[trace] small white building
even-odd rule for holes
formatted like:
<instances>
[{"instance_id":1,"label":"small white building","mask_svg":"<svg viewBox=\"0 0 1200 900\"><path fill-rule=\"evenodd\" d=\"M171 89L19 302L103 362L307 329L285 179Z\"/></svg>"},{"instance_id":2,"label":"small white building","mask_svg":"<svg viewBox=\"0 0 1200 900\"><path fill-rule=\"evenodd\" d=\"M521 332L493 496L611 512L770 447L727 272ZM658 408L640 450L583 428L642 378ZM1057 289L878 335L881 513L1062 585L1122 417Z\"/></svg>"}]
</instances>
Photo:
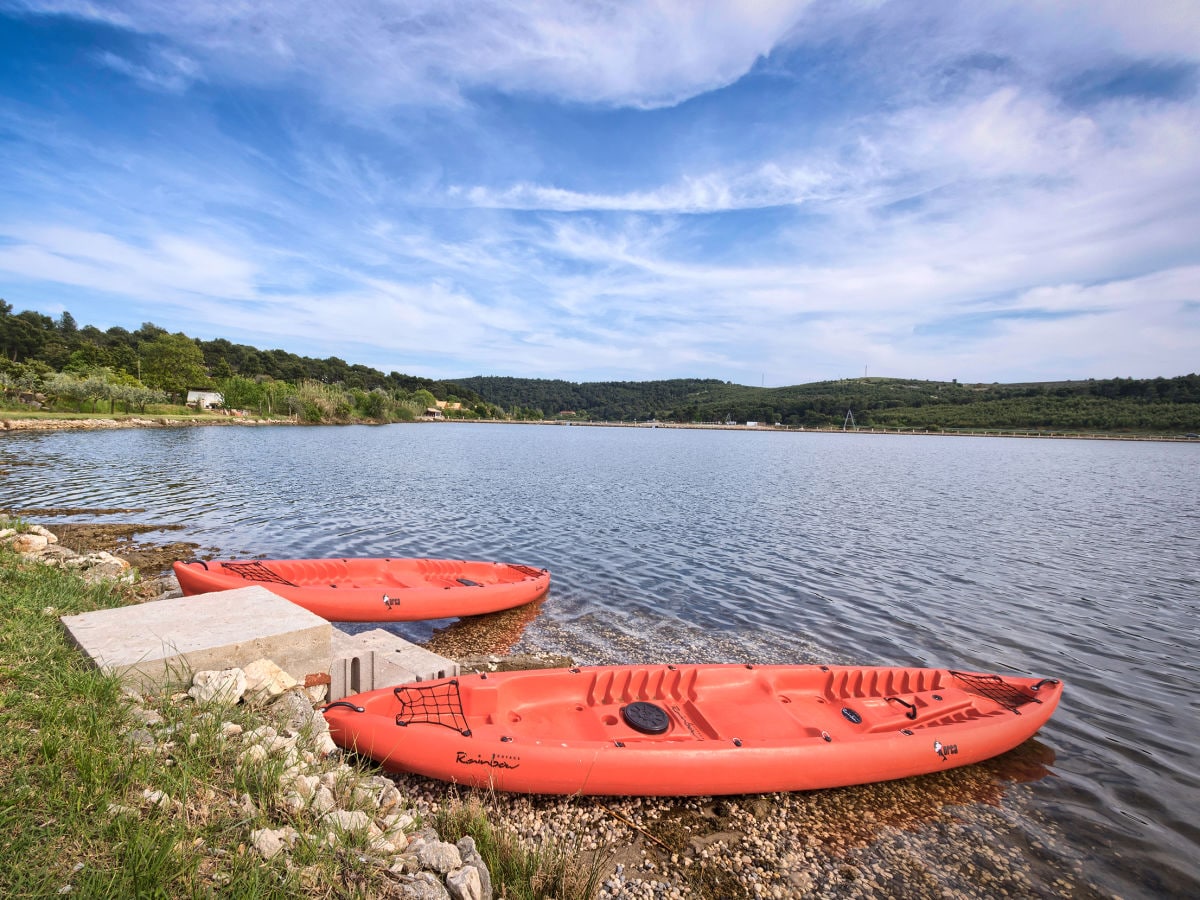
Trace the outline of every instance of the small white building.
<instances>
[{"instance_id":1,"label":"small white building","mask_svg":"<svg viewBox=\"0 0 1200 900\"><path fill-rule=\"evenodd\" d=\"M189 389L186 398L186 405L191 406L195 406L199 409L208 409L223 406L224 402L223 394L217 391L198 389Z\"/></svg>"}]
</instances>

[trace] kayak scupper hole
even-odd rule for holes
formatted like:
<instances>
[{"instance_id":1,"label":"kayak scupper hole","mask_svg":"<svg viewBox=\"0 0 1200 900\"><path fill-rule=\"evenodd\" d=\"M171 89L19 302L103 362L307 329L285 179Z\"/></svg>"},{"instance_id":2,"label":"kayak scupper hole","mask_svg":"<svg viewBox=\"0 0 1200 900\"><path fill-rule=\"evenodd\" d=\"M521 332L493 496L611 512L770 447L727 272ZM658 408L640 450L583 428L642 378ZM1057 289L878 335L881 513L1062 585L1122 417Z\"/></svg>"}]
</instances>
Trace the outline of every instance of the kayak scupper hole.
<instances>
[{"instance_id":1,"label":"kayak scupper hole","mask_svg":"<svg viewBox=\"0 0 1200 900\"><path fill-rule=\"evenodd\" d=\"M522 718L518 713L514 712L510 712L508 716L508 721L511 723L519 723Z\"/></svg>"},{"instance_id":2,"label":"kayak scupper hole","mask_svg":"<svg viewBox=\"0 0 1200 900\"><path fill-rule=\"evenodd\" d=\"M602 723L607 726L610 726L618 724L618 720L616 716L609 714L602 717Z\"/></svg>"},{"instance_id":3,"label":"kayak scupper hole","mask_svg":"<svg viewBox=\"0 0 1200 900\"><path fill-rule=\"evenodd\" d=\"M583 712L585 707L582 705L576 705L575 709L576 709L577 712Z\"/></svg>"}]
</instances>

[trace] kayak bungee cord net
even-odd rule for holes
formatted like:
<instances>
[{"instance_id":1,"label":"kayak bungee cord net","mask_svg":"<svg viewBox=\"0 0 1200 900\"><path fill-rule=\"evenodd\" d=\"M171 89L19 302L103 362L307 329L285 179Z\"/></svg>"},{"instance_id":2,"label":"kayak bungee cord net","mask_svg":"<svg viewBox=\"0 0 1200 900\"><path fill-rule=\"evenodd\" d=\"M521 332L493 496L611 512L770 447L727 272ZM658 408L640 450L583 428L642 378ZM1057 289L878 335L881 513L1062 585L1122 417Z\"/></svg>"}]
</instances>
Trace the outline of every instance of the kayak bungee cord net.
<instances>
[{"instance_id":1,"label":"kayak bungee cord net","mask_svg":"<svg viewBox=\"0 0 1200 900\"><path fill-rule=\"evenodd\" d=\"M434 724L453 729L468 737L472 734L464 715L457 678L446 681L436 682L425 685L405 685L394 688L394 694L402 707L395 719L397 726L407 726L411 724Z\"/></svg>"},{"instance_id":2,"label":"kayak bungee cord net","mask_svg":"<svg viewBox=\"0 0 1200 900\"><path fill-rule=\"evenodd\" d=\"M1020 715L1019 707L1031 703L1042 703L1040 699L1006 682L997 675L981 675L950 670L950 674L961 683L968 693L973 693L991 700ZM1035 691L1044 683L1055 683L1051 678L1044 682L1040 682L1030 689Z\"/></svg>"},{"instance_id":3,"label":"kayak bungee cord net","mask_svg":"<svg viewBox=\"0 0 1200 900\"><path fill-rule=\"evenodd\" d=\"M297 586L292 582L288 581L275 573L261 562L252 561L248 562L223 562L222 567L245 580L266 583L274 583L289 586Z\"/></svg>"}]
</instances>

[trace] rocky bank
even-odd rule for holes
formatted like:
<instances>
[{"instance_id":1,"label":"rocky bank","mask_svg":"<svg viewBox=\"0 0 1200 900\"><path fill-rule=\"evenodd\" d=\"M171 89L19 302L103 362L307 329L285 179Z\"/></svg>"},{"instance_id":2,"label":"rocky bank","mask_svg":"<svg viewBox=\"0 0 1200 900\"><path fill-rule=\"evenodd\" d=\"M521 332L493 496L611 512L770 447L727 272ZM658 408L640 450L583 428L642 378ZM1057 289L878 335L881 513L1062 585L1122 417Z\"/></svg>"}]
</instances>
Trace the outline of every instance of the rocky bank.
<instances>
[{"instance_id":1,"label":"rocky bank","mask_svg":"<svg viewBox=\"0 0 1200 900\"><path fill-rule=\"evenodd\" d=\"M272 661L263 658L245 667L194 672L190 689L169 696L171 705L195 705L193 722L210 721L235 752L242 768L258 767L263 778L275 772L288 822L255 829L249 834L251 848L266 861L288 853L301 841L336 847L347 841L366 846L370 861L385 871L394 889L390 896L415 900L492 900L491 874L469 836L454 844L442 841L435 831L420 824L420 813L391 780L347 763L332 739L320 707L326 699L326 685L301 685ZM139 576L127 561L103 550L80 553L60 545L57 535L40 525L0 529L0 540L28 561L74 570L87 582L117 581L132 585ZM133 752L153 754L169 761L181 738L177 725L169 724L145 695L126 689L131 723L125 737ZM175 811L180 802L162 791L147 787L136 804L112 804L109 816L141 816ZM249 730L221 715L241 703L257 712L263 723ZM173 575L147 582L143 600L178 593ZM259 819L270 811L247 792L235 801L250 819ZM292 823L305 823L308 833L303 833ZM195 742L197 733L183 739Z\"/></svg>"}]
</instances>

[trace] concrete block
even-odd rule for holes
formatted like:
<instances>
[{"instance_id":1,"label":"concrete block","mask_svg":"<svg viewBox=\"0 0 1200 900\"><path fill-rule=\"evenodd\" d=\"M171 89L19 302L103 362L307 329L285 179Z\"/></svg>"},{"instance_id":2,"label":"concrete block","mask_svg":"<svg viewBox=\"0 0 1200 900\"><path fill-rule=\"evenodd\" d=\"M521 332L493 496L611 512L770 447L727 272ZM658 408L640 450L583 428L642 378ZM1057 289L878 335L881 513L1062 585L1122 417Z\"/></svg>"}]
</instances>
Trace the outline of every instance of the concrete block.
<instances>
[{"instance_id":1,"label":"concrete block","mask_svg":"<svg viewBox=\"0 0 1200 900\"><path fill-rule=\"evenodd\" d=\"M426 650L382 629L351 635L334 628L331 641L330 700L338 700L351 695L394 685L454 676L460 673L459 663Z\"/></svg>"},{"instance_id":2,"label":"concrete block","mask_svg":"<svg viewBox=\"0 0 1200 900\"><path fill-rule=\"evenodd\" d=\"M331 663L331 626L326 620L258 586L242 588L61 617L69 637L99 668L141 688L188 686L195 671L245 666L261 658L268 658L301 683L307 675L327 672Z\"/></svg>"}]
</instances>

